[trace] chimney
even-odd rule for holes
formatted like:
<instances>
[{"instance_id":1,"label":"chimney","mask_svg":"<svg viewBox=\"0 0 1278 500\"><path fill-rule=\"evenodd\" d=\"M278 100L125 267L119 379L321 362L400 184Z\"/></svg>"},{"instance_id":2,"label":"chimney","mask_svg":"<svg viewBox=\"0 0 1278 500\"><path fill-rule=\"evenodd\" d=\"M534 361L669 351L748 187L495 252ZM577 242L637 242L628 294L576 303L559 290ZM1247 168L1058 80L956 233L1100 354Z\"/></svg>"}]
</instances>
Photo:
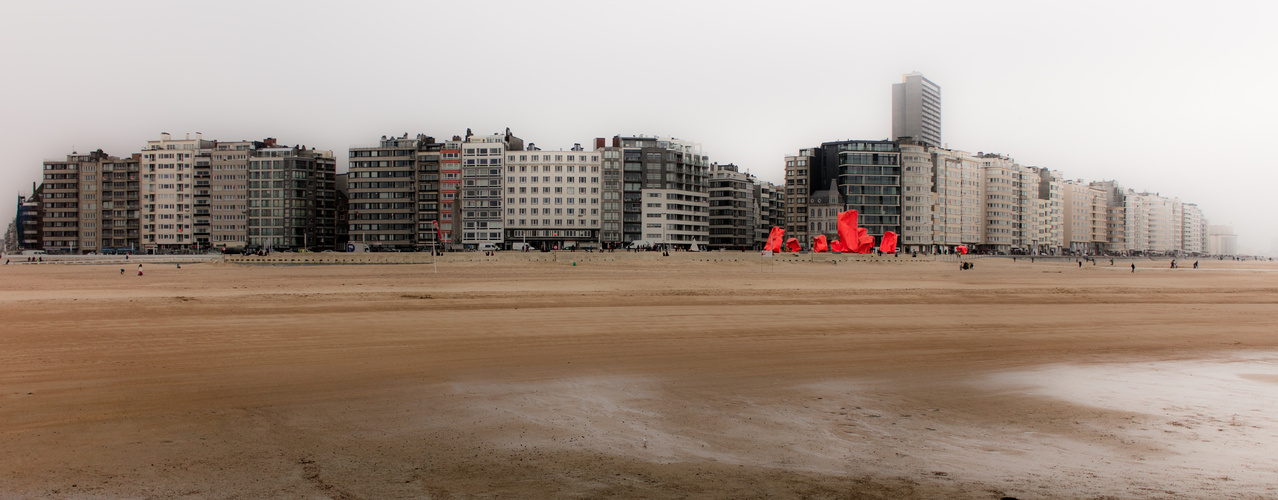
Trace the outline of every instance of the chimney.
<instances>
[{"instance_id":1,"label":"chimney","mask_svg":"<svg viewBox=\"0 0 1278 500\"><path fill-rule=\"evenodd\" d=\"M595 149L597 150L606 147L606 142L604 138L596 138L595 141Z\"/></svg>"},{"instance_id":2,"label":"chimney","mask_svg":"<svg viewBox=\"0 0 1278 500\"><path fill-rule=\"evenodd\" d=\"M161 135L161 140L166 141L171 140L171 136L170 134L166 132L162 132Z\"/></svg>"},{"instance_id":3,"label":"chimney","mask_svg":"<svg viewBox=\"0 0 1278 500\"><path fill-rule=\"evenodd\" d=\"M612 147L620 147L621 145L620 137L618 136L614 136L612 140Z\"/></svg>"}]
</instances>

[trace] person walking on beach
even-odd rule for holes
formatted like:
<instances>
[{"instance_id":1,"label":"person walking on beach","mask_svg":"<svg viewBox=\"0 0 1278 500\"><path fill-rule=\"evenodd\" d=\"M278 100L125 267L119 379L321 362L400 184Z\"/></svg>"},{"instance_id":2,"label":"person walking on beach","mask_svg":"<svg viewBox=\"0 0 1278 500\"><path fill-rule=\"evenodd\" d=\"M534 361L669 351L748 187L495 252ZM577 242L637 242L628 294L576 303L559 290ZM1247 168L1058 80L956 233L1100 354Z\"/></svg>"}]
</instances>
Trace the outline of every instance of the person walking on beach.
<instances>
[{"instance_id":1,"label":"person walking on beach","mask_svg":"<svg viewBox=\"0 0 1278 500\"><path fill-rule=\"evenodd\" d=\"M1135 263L1132 263L1131 266L1131 272L1134 273L1136 269L1136 267Z\"/></svg>"},{"instance_id":2,"label":"person walking on beach","mask_svg":"<svg viewBox=\"0 0 1278 500\"><path fill-rule=\"evenodd\" d=\"M1082 262L1081 260L1076 263L1078 263L1078 267L1081 268L1082 266Z\"/></svg>"},{"instance_id":3,"label":"person walking on beach","mask_svg":"<svg viewBox=\"0 0 1278 500\"><path fill-rule=\"evenodd\" d=\"M1195 261L1193 264L1193 269L1197 269L1198 267L1198 261Z\"/></svg>"},{"instance_id":4,"label":"person walking on beach","mask_svg":"<svg viewBox=\"0 0 1278 500\"><path fill-rule=\"evenodd\" d=\"M124 275L126 269L122 268L120 270L120 275Z\"/></svg>"}]
</instances>

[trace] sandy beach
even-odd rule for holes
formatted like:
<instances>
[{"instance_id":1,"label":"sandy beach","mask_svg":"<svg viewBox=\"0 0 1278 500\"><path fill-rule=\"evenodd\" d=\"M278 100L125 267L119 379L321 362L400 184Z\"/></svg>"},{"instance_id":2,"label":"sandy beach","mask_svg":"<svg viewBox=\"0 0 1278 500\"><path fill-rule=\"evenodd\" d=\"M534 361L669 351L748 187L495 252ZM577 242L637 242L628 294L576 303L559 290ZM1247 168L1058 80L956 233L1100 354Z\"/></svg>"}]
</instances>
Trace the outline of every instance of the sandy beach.
<instances>
[{"instance_id":1,"label":"sandy beach","mask_svg":"<svg viewBox=\"0 0 1278 500\"><path fill-rule=\"evenodd\" d=\"M0 270L0 498L952 498L1278 498L1278 263L1204 261L1201 269L1168 269L1165 260L1095 264L981 258L970 272L951 262L782 262L763 265L753 253L738 262L705 262L680 256L644 261L617 254L613 261L492 261L394 265L148 264L144 277L118 265L11 265Z\"/></svg>"}]
</instances>

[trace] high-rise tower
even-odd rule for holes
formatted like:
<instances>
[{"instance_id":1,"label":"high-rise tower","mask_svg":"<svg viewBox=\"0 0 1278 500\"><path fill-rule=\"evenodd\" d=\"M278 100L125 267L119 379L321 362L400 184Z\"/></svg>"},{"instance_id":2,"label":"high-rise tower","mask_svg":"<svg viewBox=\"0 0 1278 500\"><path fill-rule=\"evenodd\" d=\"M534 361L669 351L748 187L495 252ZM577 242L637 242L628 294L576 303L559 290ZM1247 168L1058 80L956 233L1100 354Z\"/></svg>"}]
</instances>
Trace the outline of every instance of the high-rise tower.
<instances>
[{"instance_id":1,"label":"high-rise tower","mask_svg":"<svg viewBox=\"0 0 1278 500\"><path fill-rule=\"evenodd\" d=\"M904 137L912 137L915 141L938 147L943 146L941 139L941 88L918 72L903 75L903 83L893 85L893 101L892 140L898 140Z\"/></svg>"}]
</instances>

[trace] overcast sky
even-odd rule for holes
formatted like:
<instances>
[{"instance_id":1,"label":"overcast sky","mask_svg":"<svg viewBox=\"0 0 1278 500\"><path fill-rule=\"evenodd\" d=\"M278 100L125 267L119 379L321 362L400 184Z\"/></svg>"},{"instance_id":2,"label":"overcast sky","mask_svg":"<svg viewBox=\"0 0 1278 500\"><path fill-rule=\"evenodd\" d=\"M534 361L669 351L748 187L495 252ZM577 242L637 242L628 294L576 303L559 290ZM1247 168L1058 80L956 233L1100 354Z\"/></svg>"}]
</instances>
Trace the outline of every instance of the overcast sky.
<instances>
[{"instance_id":1,"label":"overcast sky","mask_svg":"<svg viewBox=\"0 0 1278 500\"><path fill-rule=\"evenodd\" d=\"M124 157L167 131L179 137L196 132L220 141L277 137L281 142L336 151L344 171L346 147L374 144L381 135L425 133L442 139L465 133L491 134L508 128L546 150L621 134L665 135L699 142L712 161L738 164L763 179L782 183L784 156L829 140L889 138L892 83L917 70L943 88L943 140L954 149L1008 154L1023 164L1062 170L1067 179L1106 180L1199 204L1212 224L1233 224L1243 250L1278 255L1278 230L1270 209L1278 191L1273 145L1278 133L1278 34L1275 2L1006 2L502 1L478 2L126 2L120 1L0 2L0 200L0 221L12 221L17 193L28 194L41 174L41 160L100 148Z\"/></svg>"}]
</instances>

